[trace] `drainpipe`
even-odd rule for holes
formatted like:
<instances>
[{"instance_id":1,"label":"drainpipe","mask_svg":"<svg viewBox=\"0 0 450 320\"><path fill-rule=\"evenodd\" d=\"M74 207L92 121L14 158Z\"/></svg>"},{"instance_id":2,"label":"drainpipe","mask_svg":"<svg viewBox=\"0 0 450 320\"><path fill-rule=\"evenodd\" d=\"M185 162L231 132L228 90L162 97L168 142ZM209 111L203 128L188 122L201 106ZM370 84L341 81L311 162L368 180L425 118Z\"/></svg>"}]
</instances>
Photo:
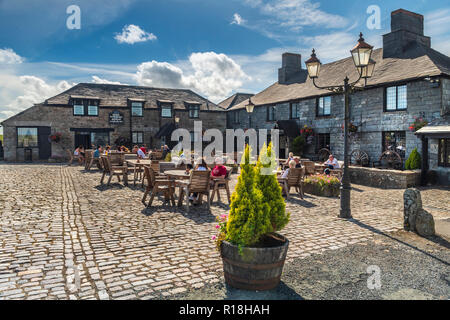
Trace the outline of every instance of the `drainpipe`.
<instances>
[{"instance_id":1,"label":"drainpipe","mask_svg":"<svg viewBox=\"0 0 450 320\"><path fill-rule=\"evenodd\" d=\"M422 161L421 168L422 166L421 173L421 186L425 186L427 185L427 181L428 165L429 167L428 160L428 138L422 134L421 138L422 142Z\"/></svg>"}]
</instances>

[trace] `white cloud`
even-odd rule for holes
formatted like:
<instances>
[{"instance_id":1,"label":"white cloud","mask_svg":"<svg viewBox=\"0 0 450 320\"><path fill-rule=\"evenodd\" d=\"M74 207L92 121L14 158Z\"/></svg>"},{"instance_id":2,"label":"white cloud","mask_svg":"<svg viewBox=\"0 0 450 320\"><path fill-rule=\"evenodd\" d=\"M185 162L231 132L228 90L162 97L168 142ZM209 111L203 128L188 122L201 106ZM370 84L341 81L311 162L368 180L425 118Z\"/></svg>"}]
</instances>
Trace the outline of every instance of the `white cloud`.
<instances>
[{"instance_id":1,"label":"white cloud","mask_svg":"<svg viewBox=\"0 0 450 320\"><path fill-rule=\"evenodd\" d=\"M122 33L117 33L114 38L116 39L118 43L122 43L133 44L139 42L145 42L150 40L153 41L157 39L157 38L153 33L149 33L143 30L138 26L131 24L129 25L125 25L122 30Z\"/></svg>"},{"instance_id":2,"label":"white cloud","mask_svg":"<svg viewBox=\"0 0 450 320\"><path fill-rule=\"evenodd\" d=\"M104 79L94 75L93 77L92 75L92 82L98 84L113 84L120 85L123 83L115 81L110 81L106 79Z\"/></svg>"},{"instance_id":3,"label":"white cloud","mask_svg":"<svg viewBox=\"0 0 450 320\"><path fill-rule=\"evenodd\" d=\"M232 22L231 23L231 24L235 24L240 25L245 23L247 21L241 17L238 13L234 13Z\"/></svg>"},{"instance_id":4,"label":"white cloud","mask_svg":"<svg viewBox=\"0 0 450 320\"><path fill-rule=\"evenodd\" d=\"M1 121L19 112L32 106L33 104L42 102L46 99L58 94L72 87L75 84L70 84L66 81L62 81L52 84L48 83L39 77L27 75L20 76L12 75L0 75L0 85L3 89L0 95L0 100L2 103L2 107L0 110L0 121Z\"/></svg>"},{"instance_id":5,"label":"white cloud","mask_svg":"<svg viewBox=\"0 0 450 320\"><path fill-rule=\"evenodd\" d=\"M298 33L302 28L307 27L342 28L348 26L348 20L342 16L328 13L320 9L320 3L309 0L247 0L243 3L258 10L265 18L259 20L255 20L251 25L245 25L249 28L261 33L270 38L281 40L291 40L298 35Z\"/></svg>"},{"instance_id":6,"label":"white cloud","mask_svg":"<svg viewBox=\"0 0 450 320\"><path fill-rule=\"evenodd\" d=\"M448 32L448 27L446 27L450 25L450 8L444 8L439 10L431 12L425 15L424 19L425 25L425 35L431 37L432 41L432 47L443 54L450 55L450 36Z\"/></svg>"},{"instance_id":7,"label":"white cloud","mask_svg":"<svg viewBox=\"0 0 450 320\"><path fill-rule=\"evenodd\" d=\"M213 101L218 101L230 95L232 91L241 87L244 81L251 79L234 60L224 54L218 54L214 52L206 52L202 53L193 53L189 58L189 62L180 62L185 65L184 70L177 66L166 62L151 61L140 64L135 78L139 85L176 88L188 88L206 96Z\"/></svg>"},{"instance_id":8,"label":"white cloud","mask_svg":"<svg viewBox=\"0 0 450 320\"><path fill-rule=\"evenodd\" d=\"M6 48L4 49L0 49L0 64L18 64L23 62L25 60L17 54L11 49L10 48Z\"/></svg>"}]
</instances>

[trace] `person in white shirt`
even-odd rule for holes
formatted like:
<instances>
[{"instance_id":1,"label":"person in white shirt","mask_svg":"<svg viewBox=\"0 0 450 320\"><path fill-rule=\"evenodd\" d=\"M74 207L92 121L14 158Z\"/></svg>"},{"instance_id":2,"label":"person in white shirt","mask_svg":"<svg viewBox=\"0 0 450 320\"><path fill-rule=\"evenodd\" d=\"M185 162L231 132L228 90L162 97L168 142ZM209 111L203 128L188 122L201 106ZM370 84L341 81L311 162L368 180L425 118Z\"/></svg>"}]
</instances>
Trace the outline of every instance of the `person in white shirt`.
<instances>
[{"instance_id":1,"label":"person in white shirt","mask_svg":"<svg viewBox=\"0 0 450 320\"><path fill-rule=\"evenodd\" d=\"M289 167L282 173L281 178L284 179L288 177L289 171L292 168L296 168L296 164L295 160L291 160L289 163Z\"/></svg>"},{"instance_id":2,"label":"person in white shirt","mask_svg":"<svg viewBox=\"0 0 450 320\"><path fill-rule=\"evenodd\" d=\"M324 171L325 174L329 175L330 173L330 168L331 170L335 169L339 169L340 167L338 160L332 155L330 155L329 158L324 164L328 166Z\"/></svg>"},{"instance_id":3,"label":"person in white shirt","mask_svg":"<svg viewBox=\"0 0 450 320\"><path fill-rule=\"evenodd\" d=\"M139 148L137 151L137 154L140 159L146 159L147 157L143 151L141 151L143 150Z\"/></svg>"}]
</instances>

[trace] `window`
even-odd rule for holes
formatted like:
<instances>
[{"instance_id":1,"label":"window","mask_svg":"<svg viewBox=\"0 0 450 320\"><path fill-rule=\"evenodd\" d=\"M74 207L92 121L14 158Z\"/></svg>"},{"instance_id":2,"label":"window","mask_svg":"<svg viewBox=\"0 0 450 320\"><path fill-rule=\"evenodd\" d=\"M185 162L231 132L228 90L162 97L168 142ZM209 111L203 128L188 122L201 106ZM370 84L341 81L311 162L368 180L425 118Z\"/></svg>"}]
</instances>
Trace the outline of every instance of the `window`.
<instances>
[{"instance_id":1,"label":"window","mask_svg":"<svg viewBox=\"0 0 450 320\"><path fill-rule=\"evenodd\" d=\"M298 119L300 116L300 104L298 103L291 103L291 119Z\"/></svg>"},{"instance_id":2,"label":"window","mask_svg":"<svg viewBox=\"0 0 450 320\"><path fill-rule=\"evenodd\" d=\"M406 110L407 108L407 85L401 85L403 86L399 86L387 87L385 90L385 111L391 111Z\"/></svg>"},{"instance_id":3,"label":"window","mask_svg":"<svg viewBox=\"0 0 450 320\"><path fill-rule=\"evenodd\" d=\"M132 132L132 143L135 144L142 144L143 142L143 132Z\"/></svg>"},{"instance_id":4,"label":"window","mask_svg":"<svg viewBox=\"0 0 450 320\"><path fill-rule=\"evenodd\" d=\"M329 149L330 149L330 134L328 133L320 133L316 135L316 153L322 149L324 148Z\"/></svg>"},{"instance_id":5,"label":"window","mask_svg":"<svg viewBox=\"0 0 450 320\"><path fill-rule=\"evenodd\" d=\"M109 134L109 132L90 132L91 140L91 145L94 146L104 146L109 145L110 141Z\"/></svg>"},{"instance_id":6,"label":"window","mask_svg":"<svg viewBox=\"0 0 450 320\"><path fill-rule=\"evenodd\" d=\"M405 158L406 150L406 135L405 131L390 131L388 132L383 132L382 140L383 148L383 152L386 151L394 151L398 153L402 158Z\"/></svg>"},{"instance_id":7,"label":"window","mask_svg":"<svg viewBox=\"0 0 450 320\"><path fill-rule=\"evenodd\" d=\"M239 109L238 111L234 111L233 114L233 123L237 124L240 123L239 114L240 114Z\"/></svg>"},{"instance_id":8,"label":"window","mask_svg":"<svg viewBox=\"0 0 450 320\"><path fill-rule=\"evenodd\" d=\"M83 116L85 114L84 109L84 105L83 100L79 99L74 99L73 104L73 115L77 115Z\"/></svg>"},{"instance_id":9,"label":"window","mask_svg":"<svg viewBox=\"0 0 450 320\"><path fill-rule=\"evenodd\" d=\"M162 106L161 104L161 117L164 118L172 118L172 105L167 104L163 104Z\"/></svg>"},{"instance_id":10,"label":"window","mask_svg":"<svg viewBox=\"0 0 450 320\"><path fill-rule=\"evenodd\" d=\"M198 105L189 105L189 118L199 118L199 116L200 106Z\"/></svg>"},{"instance_id":11,"label":"window","mask_svg":"<svg viewBox=\"0 0 450 320\"><path fill-rule=\"evenodd\" d=\"M73 115L78 116L98 116L98 112L99 100L91 99L73 99Z\"/></svg>"},{"instance_id":12,"label":"window","mask_svg":"<svg viewBox=\"0 0 450 320\"><path fill-rule=\"evenodd\" d=\"M323 116L327 116L331 115L331 96L326 96L328 97L321 97L317 99L317 105L316 116L320 117Z\"/></svg>"},{"instance_id":13,"label":"window","mask_svg":"<svg viewBox=\"0 0 450 320\"><path fill-rule=\"evenodd\" d=\"M142 117L143 115L143 103L141 102L131 102L132 116Z\"/></svg>"},{"instance_id":14,"label":"window","mask_svg":"<svg viewBox=\"0 0 450 320\"><path fill-rule=\"evenodd\" d=\"M440 139L439 142L438 161L438 166L445 167L450 167L450 139Z\"/></svg>"},{"instance_id":15,"label":"window","mask_svg":"<svg viewBox=\"0 0 450 320\"><path fill-rule=\"evenodd\" d=\"M275 121L275 106L268 106L267 109L267 121Z\"/></svg>"},{"instance_id":16,"label":"window","mask_svg":"<svg viewBox=\"0 0 450 320\"><path fill-rule=\"evenodd\" d=\"M38 147L38 129L36 128L17 128L17 147L21 148L26 147Z\"/></svg>"},{"instance_id":17,"label":"window","mask_svg":"<svg viewBox=\"0 0 450 320\"><path fill-rule=\"evenodd\" d=\"M98 116L98 101L96 100L89 100L88 109L88 115L91 116Z\"/></svg>"}]
</instances>

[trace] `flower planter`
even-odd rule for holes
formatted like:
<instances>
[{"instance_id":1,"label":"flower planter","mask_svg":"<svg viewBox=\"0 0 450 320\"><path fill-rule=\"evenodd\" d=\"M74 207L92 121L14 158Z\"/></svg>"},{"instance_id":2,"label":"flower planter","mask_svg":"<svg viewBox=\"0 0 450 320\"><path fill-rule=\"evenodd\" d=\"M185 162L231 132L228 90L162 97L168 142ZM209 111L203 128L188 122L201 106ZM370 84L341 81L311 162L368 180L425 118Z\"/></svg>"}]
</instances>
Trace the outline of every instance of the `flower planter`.
<instances>
[{"instance_id":1,"label":"flower planter","mask_svg":"<svg viewBox=\"0 0 450 320\"><path fill-rule=\"evenodd\" d=\"M266 238L265 244L260 247L243 247L240 253L238 246L232 244L224 240L221 245L221 255L223 262L225 281L228 285L238 289L251 290L271 290L278 286L281 276L289 245L289 241L283 235L275 234L276 237L282 239L282 241L276 240L270 237Z\"/></svg>"},{"instance_id":2,"label":"flower planter","mask_svg":"<svg viewBox=\"0 0 450 320\"><path fill-rule=\"evenodd\" d=\"M306 193L318 196L329 197L339 197L340 193L340 186L334 186L336 187L330 186L326 186L322 189L318 184L306 183L303 185L303 189L304 193Z\"/></svg>"}]
</instances>

